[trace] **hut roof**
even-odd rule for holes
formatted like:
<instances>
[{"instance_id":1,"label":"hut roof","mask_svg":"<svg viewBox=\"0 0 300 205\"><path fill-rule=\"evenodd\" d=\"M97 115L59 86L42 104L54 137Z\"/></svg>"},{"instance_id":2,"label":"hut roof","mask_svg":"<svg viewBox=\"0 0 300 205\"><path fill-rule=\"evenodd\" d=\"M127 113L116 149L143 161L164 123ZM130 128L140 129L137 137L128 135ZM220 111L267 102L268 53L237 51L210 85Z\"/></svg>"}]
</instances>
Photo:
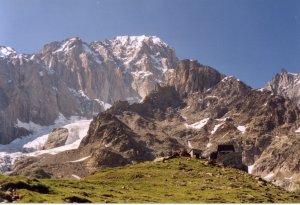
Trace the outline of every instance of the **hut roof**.
<instances>
[{"instance_id":1,"label":"hut roof","mask_svg":"<svg viewBox=\"0 0 300 205\"><path fill-rule=\"evenodd\" d=\"M232 144L228 145L222 144L224 145L218 145L218 147L217 151L219 152L226 151L230 151L235 152L234 146Z\"/></svg>"}]
</instances>

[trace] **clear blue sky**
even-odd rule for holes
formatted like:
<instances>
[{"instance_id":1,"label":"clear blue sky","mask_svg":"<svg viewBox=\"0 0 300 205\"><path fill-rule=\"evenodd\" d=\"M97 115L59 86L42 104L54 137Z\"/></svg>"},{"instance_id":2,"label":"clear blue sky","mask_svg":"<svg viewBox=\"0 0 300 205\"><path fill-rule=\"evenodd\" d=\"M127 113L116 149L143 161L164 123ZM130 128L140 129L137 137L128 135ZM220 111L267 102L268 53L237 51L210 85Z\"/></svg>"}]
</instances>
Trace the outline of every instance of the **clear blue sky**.
<instances>
[{"instance_id":1,"label":"clear blue sky","mask_svg":"<svg viewBox=\"0 0 300 205\"><path fill-rule=\"evenodd\" d=\"M255 88L263 86L269 79L283 67L292 72L300 72L300 0L0 0L0 45L11 46L20 52L31 53L39 51L45 43L70 37L77 36L87 42L108 39L118 35L156 35L176 49L177 54L180 59L189 58L214 67L226 75L234 75Z\"/></svg>"}]
</instances>

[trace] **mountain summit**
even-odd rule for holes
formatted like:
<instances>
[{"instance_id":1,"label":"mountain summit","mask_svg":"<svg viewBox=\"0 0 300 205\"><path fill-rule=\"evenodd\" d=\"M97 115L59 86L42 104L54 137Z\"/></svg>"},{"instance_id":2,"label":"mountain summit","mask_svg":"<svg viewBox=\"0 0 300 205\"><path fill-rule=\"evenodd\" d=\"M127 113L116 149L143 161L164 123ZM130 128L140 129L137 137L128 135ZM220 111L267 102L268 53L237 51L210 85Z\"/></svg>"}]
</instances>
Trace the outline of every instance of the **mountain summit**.
<instances>
[{"instance_id":1,"label":"mountain summit","mask_svg":"<svg viewBox=\"0 0 300 205\"><path fill-rule=\"evenodd\" d=\"M272 92L277 95L281 95L289 98L293 100L297 103L298 106L300 106L300 74L295 73L291 73L284 69L282 69L280 73L276 74L271 81L270 81L266 84L265 89L269 90Z\"/></svg>"},{"instance_id":2,"label":"mountain summit","mask_svg":"<svg viewBox=\"0 0 300 205\"><path fill-rule=\"evenodd\" d=\"M89 44L76 37L50 43L45 45L41 52L29 55L18 54L10 47L0 47L0 107L2 111L0 115L0 143L8 143L18 137L29 134L32 130L22 127L20 122L27 123L33 123L45 126L52 124L61 114L66 117L75 116L81 116L90 118L95 114L108 108L115 102L119 100L127 100L131 103L140 101L154 89L155 85L171 75L178 60L173 49L156 37L148 36L121 36L110 40L96 41Z\"/></svg>"}]
</instances>

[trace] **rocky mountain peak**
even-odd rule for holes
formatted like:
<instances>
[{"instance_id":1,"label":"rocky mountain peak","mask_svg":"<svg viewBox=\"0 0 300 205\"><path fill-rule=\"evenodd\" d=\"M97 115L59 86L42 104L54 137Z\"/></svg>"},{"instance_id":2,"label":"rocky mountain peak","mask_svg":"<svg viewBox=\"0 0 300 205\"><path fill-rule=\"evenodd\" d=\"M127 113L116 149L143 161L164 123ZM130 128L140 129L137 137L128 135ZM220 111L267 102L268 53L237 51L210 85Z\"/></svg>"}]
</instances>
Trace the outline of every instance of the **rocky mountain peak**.
<instances>
[{"instance_id":1,"label":"rocky mountain peak","mask_svg":"<svg viewBox=\"0 0 300 205\"><path fill-rule=\"evenodd\" d=\"M69 38L62 41L56 41L45 45L42 51L42 55L49 54L53 54L51 55L62 53L66 54L71 51L75 49L82 49L82 48L84 44L86 45L88 44L84 42L78 37L71 37L73 38Z\"/></svg>"},{"instance_id":2,"label":"rocky mountain peak","mask_svg":"<svg viewBox=\"0 0 300 205\"><path fill-rule=\"evenodd\" d=\"M214 69L208 66L203 65L197 62L198 61L188 60L183 60L179 62L174 75L173 79L171 79L170 83L171 85L175 85L176 88L179 92L180 93L184 95L195 92L202 92L208 89L209 89L219 83L225 76Z\"/></svg>"},{"instance_id":3,"label":"rocky mountain peak","mask_svg":"<svg viewBox=\"0 0 300 205\"><path fill-rule=\"evenodd\" d=\"M123 46L126 46L131 45L140 46L144 43L149 44L153 44L161 46L167 47L169 46L165 43L159 38L155 36L147 36L143 35L141 36L118 36L114 38L114 39L110 41L114 43L119 43Z\"/></svg>"},{"instance_id":4,"label":"rocky mountain peak","mask_svg":"<svg viewBox=\"0 0 300 205\"><path fill-rule=\"evenodd\" d=\"M115 102L119 100L126 100L132 103L140 101L154 89L156 84L162 82L172 74L178 60L174 50L155 36L123 36L109 40L87 43L77 37L69 38L62 41L57 41L46 44L40 52L31 55L17 54L11 47L0 46L0 105L1 109L0 117L0 136L0 143L7 143L29 132L22 131L16 126L17 120L28 123L32 122L39 125L48 125L53 123L60 114L67 117L74 116L82 116L90 118L95 114L108 108ZM40 99L48 99L43 101Z\"/></svg>"},{"instance_id":5,"label":"rocky mountain peak","mask_svg":"<svg viewBox=\"0 0 300 205\"><path fill-rule=\"evenodd\" d=\"M299 92L300 86L300 75L295 73L288 72L286 69L282 69L280 73L276 74L272 79L272 80L268 82L264 88L271 91L272 92L277 95L281 95L287 97L288 97L293 100L299 105L300 105L300 90Z\"/></svg>"}]
</instances>

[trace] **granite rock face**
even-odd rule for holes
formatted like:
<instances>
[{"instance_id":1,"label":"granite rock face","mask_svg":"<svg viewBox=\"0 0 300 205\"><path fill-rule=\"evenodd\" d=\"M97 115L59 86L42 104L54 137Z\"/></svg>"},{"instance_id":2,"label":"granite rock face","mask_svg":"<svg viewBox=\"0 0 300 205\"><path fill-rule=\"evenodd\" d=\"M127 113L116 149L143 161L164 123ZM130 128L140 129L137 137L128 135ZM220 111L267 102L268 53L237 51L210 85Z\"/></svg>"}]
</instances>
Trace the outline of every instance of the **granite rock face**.
<instances>
[{"instance_id":1,"label":"granite rock face","mask_svg":"<svg viewBox=\"0 0 300 205\"><path fill-rule=\"evenodd\" d=\"M19 54L12 48L1 46L0 51L0 144L7 144L18 137L26 135L32 131L22 124L32 122L39 125L51 125L61 113L64 117L77 116L83 116L88 118L110 107L117 100L127 100L131 103L140 101L154 88L157 83L162 81L173 73L173 69L176 65L177 59L174 50L155 36L123 36L110 40L96 41L89 44L78 38L70 38L60 42L53 42L45 45L41 52L33 54Z\"/></svg>"}]
</instances>

